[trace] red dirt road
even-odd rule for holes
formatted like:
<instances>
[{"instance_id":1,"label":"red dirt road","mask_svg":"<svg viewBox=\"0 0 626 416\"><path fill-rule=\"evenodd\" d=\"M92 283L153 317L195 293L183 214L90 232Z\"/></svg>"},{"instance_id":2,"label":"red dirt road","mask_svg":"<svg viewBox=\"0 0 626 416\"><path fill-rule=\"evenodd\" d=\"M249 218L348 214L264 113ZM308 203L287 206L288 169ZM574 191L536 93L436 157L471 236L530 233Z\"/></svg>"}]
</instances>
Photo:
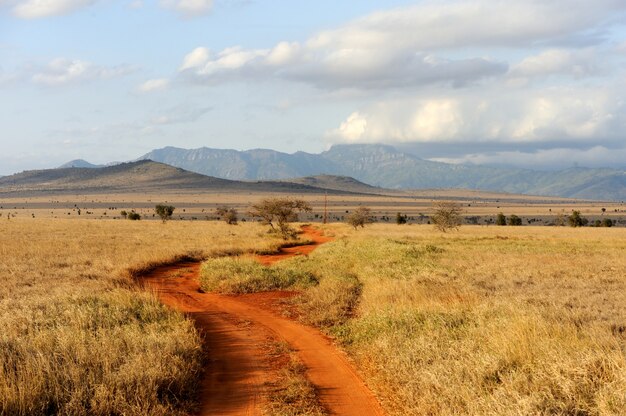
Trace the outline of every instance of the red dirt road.
<instances>
[{"instance_id":1,"label":"red dirt road","mask_svg":"<svg viewBox=\"0 0 626 416\"><path fill-rule=\"evenodd\" d=\"M289 343L307 369L306 376L315 386L322 404L330 414L352 416L373 415L384 415L382 409L373 395L356 373L344 353L335 348L328 339L317 330L280 316L258 300L255 295L231 296L200 292L198 277L201 263L186 263L156 269L142 280L156 292L163 303L190 315L203 336L208 365L202 380L199 415L260 415L264 403L265 383L271 381L271 365L264 347L269 340L279 340ZM307 254L320 244L329 240L316 229L303 227L306 237L314 241L312 245L289 248L275 256L257 256L260 262L267 264L300 254ZM285 292L276 293L278 298L284 297Z\"/></svg>"}]
</instances>

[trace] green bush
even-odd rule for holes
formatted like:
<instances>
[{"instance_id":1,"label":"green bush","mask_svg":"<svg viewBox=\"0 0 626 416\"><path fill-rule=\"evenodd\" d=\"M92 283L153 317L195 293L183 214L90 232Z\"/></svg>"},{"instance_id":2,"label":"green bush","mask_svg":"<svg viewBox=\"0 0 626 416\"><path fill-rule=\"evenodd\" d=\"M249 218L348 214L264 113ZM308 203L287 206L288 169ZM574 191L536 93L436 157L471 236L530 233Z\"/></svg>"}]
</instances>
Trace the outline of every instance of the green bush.
<instances>
[{"instance_id":1,"label":"green bush","mask_svg":"<svg viewBox=\"0 0 626 416\"><path fill-rule=\"evenodd\" d=\"M579 227L586 226L588 223L588 219L581 216L579 211L574 210L568 219L570 226L575 227Z\"/></svg>"},{"instance_id":2,"label":"green bush","mask_svg":"<svg viewBox=\"0 0 626 416\"><path fill-rule=\"evenodd\" d=\"M127 219L135 221L135 220L139 220L141 219L141 215L138 213L134 211L130 211L132 212L127 213Z\"/></svg>"},{"instance_id":3,"label":"green bush","mask_svg":"<svg viewBox=\"0 0 626 416\"><path fill-rule=\"evenodd\" d=\"M498 213L496 217L496 222L495 220L496 225L501 226L506 226L507 224L507 220L506 216L502 213Z\"/></svg>"}]
</instances>

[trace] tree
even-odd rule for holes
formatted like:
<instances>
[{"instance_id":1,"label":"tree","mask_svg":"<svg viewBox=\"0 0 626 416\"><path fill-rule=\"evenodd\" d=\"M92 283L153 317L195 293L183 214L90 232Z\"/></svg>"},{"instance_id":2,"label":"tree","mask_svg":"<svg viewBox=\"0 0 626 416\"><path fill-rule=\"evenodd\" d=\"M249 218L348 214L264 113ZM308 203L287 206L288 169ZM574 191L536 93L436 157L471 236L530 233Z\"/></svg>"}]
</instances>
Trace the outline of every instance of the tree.
<instances>
[{"instance_id":1,"label":"tree","mask_svg":"<svg viewBox=\"0 0 626 416\"><path fill-rule=\"evenodd\" d=\"M406 224L408 220L408 217L405 213L404 215L399 212L398 212L396 216L396 224L400 225L405 224Z\"/></svg>"},{"instance_id":2,"label":"tree","mask_svg":"<svg viewBox=\"0 0 626 416\"><path fill-rule=\"evenodd\" d=\"M507 220L506 216L502 213L498 213L496 217L496 219L495 224L499 226L506 226L507 222Z\"/></svg>"},{"instance_id":3,"label":"tree","mask_svg":"<svg viewBox=\"0 0 626 416\"><path fill-rule=\"evenodd\" d=\"M433 205L434 211L431 219L437 229L443 232L445 232L450 229L458 229L462 222L461 214L462 212L460 205L450 201L438 201Z\"/></svg>"},{"instance_id":4,"label":"tree","mask_svg":"<svg viewBox=\"0 0 626 416\"><path fill-rule=\"evenodd\" d=\"M363 228L367 224L371 222L371 210L366 207L360 206L350 214L347 218L347 223L354 227L356 231L359 226Z\"/></svg>"},{"instance_id":5,"label":"tree","mask_svg":"<svg viewBox=\"0 0 626 416\"><path fill-rule=\"evenodd\" d=\"M155 213L160 217L163 222L164 223L171 218L176 207L160 204L155 206Z\"/></svg>"},{"instance_id":6,"label":"tree","mask_svg":"<svg viewBox=\"0 0 626 416\"><path fill-rule=\"evenodd\" d=\"M125 220L128 216L128 212L124 210L123 209L120 213L120 214Z\"/></svg>"},{"instance_id":7,"label":"tree","mask_svg":"<svg viewBox=\"0 0 626 416\"><path fill-rule=\"evenodd\" d=\"M521 218L516 215L513 214L509 216L508 221L508 225L513 226L521 226L522 224L522 218Z\"/></svg>"},{"instance_id":8,"label":"tree","mask_svg":"<svg viewBox=\"0 0 626 416\"><path fill-rule=\"evenodd\" d=\"M216 209L216 214L226 222L227 224L232 225L236 225L238 222L238 214L237 210L233 208L224 207L220 207Z\"/></svg>"},{"instance_id":9,"label":"tree","mask_svg":"<svg viewBox=\"0 0 626 416\"><path fill-rule=\"evenodd\" d=\"M602 226L605 227L612 227L614 224L613 220L612 220L608 218L604 218L602 222Z\"/></svg>"},{"instance_id":10,"label":"tree","mask_svg":"<svg viewBox=\"0 0 626 416\"><path fill-rule=\"evenodd\" d=\"M304 200L281 197L274 198L266 198L262 200L257 204L253 204L249 213L253 217L260 218L263 223L270 226L270 231L279 232L284 240L295 236L295 232L288 224L298 220L298 212L308 212L312 211L311 206Z\"/></svg>"}]
</instances>

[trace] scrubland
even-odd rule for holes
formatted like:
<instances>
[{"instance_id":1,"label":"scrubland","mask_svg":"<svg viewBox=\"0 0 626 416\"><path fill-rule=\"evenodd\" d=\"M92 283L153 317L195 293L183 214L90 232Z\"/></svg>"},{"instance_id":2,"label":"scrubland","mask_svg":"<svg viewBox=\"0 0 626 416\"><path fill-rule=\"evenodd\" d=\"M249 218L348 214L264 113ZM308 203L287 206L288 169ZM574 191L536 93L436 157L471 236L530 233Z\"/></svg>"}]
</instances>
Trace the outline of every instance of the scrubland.
<instances>
[{"instance_id":1,"label":"scrubland","mask_svg":"<svg viewBox=\"0 0 626 416\"><path fill-rule=\"evenodd\" d=\"M439 233L429 226L374 225L355 232L340 224L325 228L336 240L317 249L310 256L291 259L270 267L275 271L266 274L273 287L306 286L297 301L303 321L324 328L349 352L390 415L429 414L513 415L528 414L624 415L626 403L626 229L575 229L560 227L462 227L459 232ZM223 292L265 287L255 280L263 273L246 274L245 268L237 268L238 259L230 259L233 279L218 279ZM205 264L204 281L217 281ZM276 276L307 276L306 279L288 280Z\"/></svg>"},{"instance_id":2,"label":"scrubland","mask_svg":"<svg viewBox=\"0 0 626 416\"><path fill-rule=\"evenodd\" d=\"M265 247L265 235L258 225L231 227L221 223L98 221L3 219L0 227L0 414L13 415L61 414L68 415L168 415L185 413L193 407L194 386L200 372L200 340L192 323L181 315L162 306L153 295L139 289L132 276L140 271L184 256L197 257L241 253L256 247Z\"/></svg>"}]
</instances>

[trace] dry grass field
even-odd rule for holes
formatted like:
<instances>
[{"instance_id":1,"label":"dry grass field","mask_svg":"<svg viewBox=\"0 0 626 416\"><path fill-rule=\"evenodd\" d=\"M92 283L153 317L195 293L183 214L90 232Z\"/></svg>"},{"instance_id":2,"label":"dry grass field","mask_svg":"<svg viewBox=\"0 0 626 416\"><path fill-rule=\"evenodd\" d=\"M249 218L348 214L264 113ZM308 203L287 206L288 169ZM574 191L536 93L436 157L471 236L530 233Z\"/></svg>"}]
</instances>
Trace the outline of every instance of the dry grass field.
<instances>
[{"instance_id":1,"label":"dry grass field","mask_svg":"<svg viewBox=\"0 0 626 416\"><path fill-rule=\"evenodd\" d=\"M305 321L324 327L337 338L352 355L389 412L394 415L427 414L517 415L522 414L621 415L626 407L626 231L622 229L575 229L560 227L462 227L459 232L442 234L427 226L394 226L374 225L357 232L349 231L343 226L330 227L329 232L337 234L338 240L323 246L306 258L293 259L277 266L315 273L320 284L304 292L299 300Z\"/></svg>"},{"instance_id":2,"label":"dry grass field","mask_svg":"<svg viewBox=\"0 0 626 416\"><path fill-rule=\"evenodd\" d=\"M328 220L332 222L343 222L350 211L361 205L369 207L378 221L393 223L398 212L408 215L411 223L427 223L432 211L433 202L442 199L454 199L461 204L468 223L487 224L501 211L507 216L513 214L524 218L524 225L539 225L551 223L557 214L569 215L575 209L592 221L609 217L622 226L626 226L626 203L621 202L583 201L552 197L541 197L462 190L424 190L390 195L327 195ZM324 194L306 194L300 195L260 192L244 192L240 191L222 192L209 191L203 192L194 191L174 193L124 193L75 195L71 194L47 196L43 195L26 197L5 195L0 200L0 218L13 215L19 218L96 219L121 219L120 212L134 210L141 214L145 219L155 219L154 206L159 203L175 205L174 219L202 221L216 219L215 208L226 206L236 208L242 217L246 217L251 204L269 196L287 195L305 200L313 207L313 213L300 216L303 221L321 222L324 210Z\"/></svg>"},{"instance_id":3,"label":"dry grass field","mask_svg":"<svg viewBox=\"0 0 626 416\"><path fill-rule=\"evenodd\" d=\"M131 276L138 271L186 255L200 257L245 251L255 247L264 247L264 234L259 226L229 227L221 223L103 221L89 220L80 221L3 218L0 222L0 396L0 415L32 415L53 414L76 415L169 415L186 413L193 404L194 386L200 370L200 341L192 323L181 315L162 306L153 295L138 290Z\"/></svg>"},{"instance_id":4,"label":"dry grass field","mask_svg":"<svg viewBox=\"0 0 626 416\"><path fill-rule=\"evenodd\" d=\"M619 415L626 409L626 228L513 227L462 226L460 230L441 234L428 225L373 225L355 231L343 224L325 225L325 233L336 238L309 255L271 265L271 270L236 259L212 260L212 264L232 273L204 275L209 289L233 293L280 288L297 288L303 293L295 299L302 320L327 332L348 352L390 415L429 414L515 415L526 414ZM258 224L244 223L234 227L215 221L174 221L163 224L157 221L113 221L22 218L0 219L0 414L184 414L192 409L194 388L200 370L199 337L190 321L159 304L153 295L137 289L132 277L138 271L182 257L217 257L267 249L277 244Z\"/></svg>"}]
</instances>

